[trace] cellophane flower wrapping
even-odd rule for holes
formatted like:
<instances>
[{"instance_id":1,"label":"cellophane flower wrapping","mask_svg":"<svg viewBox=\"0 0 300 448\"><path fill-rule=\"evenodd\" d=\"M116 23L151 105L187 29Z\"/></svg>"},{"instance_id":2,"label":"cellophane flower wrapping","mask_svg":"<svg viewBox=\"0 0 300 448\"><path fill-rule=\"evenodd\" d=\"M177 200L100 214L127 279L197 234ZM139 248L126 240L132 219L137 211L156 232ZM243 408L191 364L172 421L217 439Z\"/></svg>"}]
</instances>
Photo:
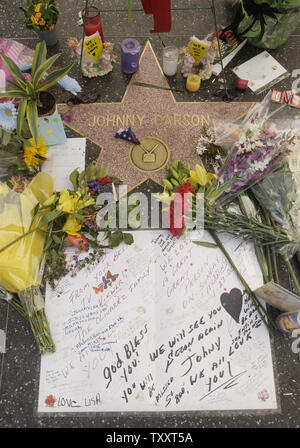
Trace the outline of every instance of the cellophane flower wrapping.
<instances>
[{"instance_id":1,"label":"cellophane flower wrapping","mask_svg":"<svg viewBox=\"0 0 300 448\"><path fill-rule=\"evenodd\" d=\"M36 230L22 238L22 236L31 229L38 228L44 212L38 212L33 220L35 206L44 203L53 193L53 178L45 173L38 173L28 185L21 194L12 190L5 184L0 185L0 286L9 292L17 294L30 323L35 338L41 354L55 351L55 346L51 334L44 307L44 300L39 288L40 276L40 267L43 256L43 252L46 235L46 231ZM19 238L19 240L6 248L10 243Z\"/></svg>"},{"instance_id":2,"label":"cellophane flower wrapping","mask_svg":"<svg viewBox=\"0 0 300 448\"><path fill-rule=\"evenodd\" d=\"M219 182L224 183L231 179L232 181L228 188L218 201L218 205L227 205L233 201L238 195L252 187L263 179L268 175L278 170L287 159L288 155L293 152L299 132L294 126L294 118L286 118L283 125L278 118L277 113L281 110L278 104L275 105L270 101L272 92L270 91L262 102L254 106L240 125L233 125L234 132L230 135L232 144L227 156L223 162L222 167L219 172ZM220 135L220 140L225 136Z\"/></svg>"}]
</instances>

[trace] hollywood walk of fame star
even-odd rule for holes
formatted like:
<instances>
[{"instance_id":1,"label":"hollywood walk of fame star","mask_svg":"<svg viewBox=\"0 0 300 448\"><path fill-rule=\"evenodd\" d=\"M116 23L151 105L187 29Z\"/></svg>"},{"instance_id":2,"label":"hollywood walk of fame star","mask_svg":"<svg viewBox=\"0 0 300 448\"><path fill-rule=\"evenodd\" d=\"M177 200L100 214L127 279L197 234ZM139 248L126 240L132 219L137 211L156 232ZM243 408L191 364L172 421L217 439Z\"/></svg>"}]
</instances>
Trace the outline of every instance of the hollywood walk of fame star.
<instances>
[{"instance_id":1,"label":"hollywood walk of fame star","mask_svg":"<svg viewBox=\"0 0 300 448\"><path fill-rule=\"evenodd\" d=\"M133 83L140 82L166 87L170 87L148 40L140 58L139 69L132 77L120 103L103 103L81 104L75 106L71 124L64 124L99 145L101 151L97 163L98 165L106 163L110 170L111 174L122 179L124 184L131 189L149 179L161 184L163 178L167 173L165 167L169 159L177 159L192 166L199 162L199 157L196 151L197 140L202 131L204 126L210 126L218 123L231 122L247 112L253 103L201 102L176 102L172 91L138 86ZM132 146L129 142L113 137L120 128L131 128L137 138L143 144L138 148ZM67 113L67 105L59 105L59 112Z\"/></svg>"}]
</instances>

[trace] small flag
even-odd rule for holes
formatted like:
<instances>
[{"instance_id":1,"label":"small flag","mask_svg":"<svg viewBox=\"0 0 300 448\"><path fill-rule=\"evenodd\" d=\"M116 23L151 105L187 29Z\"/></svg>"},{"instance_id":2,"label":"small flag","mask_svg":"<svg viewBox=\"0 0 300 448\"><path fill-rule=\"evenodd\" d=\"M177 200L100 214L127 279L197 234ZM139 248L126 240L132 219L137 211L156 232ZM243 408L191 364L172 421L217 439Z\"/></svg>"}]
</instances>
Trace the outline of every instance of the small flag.
<instances>
[{"instance_id":1,"label":"small flag","mask_svg":"<svg viewBox=\"0 0 300 448\"><path fill-rule=\"evenodd\" d=\"M139 145L140 143L140 142L135 135L131 129L131 128L126 129L120 128L115 135L115 138L119 138L133 143Z\"/></svg>"}]
</instances>

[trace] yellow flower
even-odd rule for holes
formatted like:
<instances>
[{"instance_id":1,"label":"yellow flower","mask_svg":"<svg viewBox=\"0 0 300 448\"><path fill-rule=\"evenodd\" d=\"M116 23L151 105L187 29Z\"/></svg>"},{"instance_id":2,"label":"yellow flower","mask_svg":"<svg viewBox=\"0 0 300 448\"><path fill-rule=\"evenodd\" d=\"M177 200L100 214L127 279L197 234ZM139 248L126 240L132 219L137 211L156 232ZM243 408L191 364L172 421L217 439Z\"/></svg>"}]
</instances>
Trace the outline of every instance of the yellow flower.
<instances>
[{"instance_id":1,"label":"yellow flower","mask_svg":"<svg viewBox=\"0 0 300 448\"><path fill-rule=\"evenodd\" d=\"M195 188L199 185L203 187L207 187L210 183L212 179L216 179L218 178L216 174L212 173L207 173L207 172L204 167L200 166L201 165L196 165L195 170L190 170L190 176L189 180L191 184L192 187Z\"/></svg>"},{"instance_id":2,"label":"yellow flower","mask_svg":"<svg viewBox=\"0 0 300 448\"><path fill-rule=\"evenodd\" d=\"M57 205L57 209L64 212L71 213L76 213L77 211L83 207L83 202L84 201L80 200L81 195L78 191L74 194L70 194L66 189L63 189L60 194L59 200L59 204Z\"/></svg>"},{"instance_id":3,"label":"yellow flower","mask_svg":"<svg viewBox=\"0 0 300 448\"><path fill-rule=\"evenodd\" d=\"M44 19L42 17L39 22L39 25L44 26L46 23Z\"/></svg>"},{"instance_id":4,"label":"yellow flower","mask_svg":"<svg viewBox=\"0 0 300 448\"><path fill-rule=\"evenodd\" d=\"M38 21L42 16L43 15L39 12L38 11L35 15L35 17L37 20Z\"/></svg>"},{"instance_id":5,"label":"yellow flower","mask_svg":"<svg viewBox=\"0 0 300 448\"><path fill-rule=\"evenodd\" d=\"M49 26L49 30L53 30L54 29L54 25L50 25L52 26Z\"/></svg>"},{"instance_id":6,"label":"yellow flower","mask_svg":"<svg viewBox=\"0 0 300 448\"><path fill-rule=\"evenodd\" d=\"M39 163L40 161L37 157L36 159L37 152L35 148L31 146L29 147L24 147L24 159L25 163L28 168L37 166Z\"/></svg>"},{"instance_id":7,"label":"yellow flower","mask_svg":"<svg viewBox=\"0 0 300 448\"><path fill-rule=\"evenodd\" d=\"M27 167L36 166L43 161L38 157L46 158L46 154L48 150L48 148L45 142L44 141L43 137L39 137L37 146L35 146L35 143L33 138L29 139L28 142L32 145L30 146L24 146L24 159L27 166Z\"/></svg>"},{"instance_id":8,"label":"yellow flower","mask_svg":"<svg viewBox=\"0 0 300 448\"><path fill-rule=\"evenodd\" d=\"M34 6L34 11L37 13L41 12L40 11L40 10L42 3L39 3Z\"/></svg>"},{"instance_id":9,"label":"yellow flower","mask_svg":"<svg viewBox=\"0 0 300 448\"><path fill-rule=\"evenodd\" d=\"M44 207L49 207L55 202L56 198L56 194L54 194L46 200L43 204Z\"/></svg>"},{"instance_id":10,"label":"yellow flower","mask_svg":"<svg viewBox=\"0 0 300 448\"><path fill-rule=\"evenodd\" d=\"M37 24L38 22L36 18L34 18L36 17L32 15L30 19L31 19L32 24Z\"/></svg>"},{"instance_id":11,"label":"yellow flower","mask_svg":"<svg viewBox=\"0 0 300 448\"><path fill-rule=\"evenodd\" d=\"M71 215L69 215L62 229L65 232L71 235L79 236L78 232L81 228L82 227L81 225L75 217Z\"/></svg>"}]
</instances>

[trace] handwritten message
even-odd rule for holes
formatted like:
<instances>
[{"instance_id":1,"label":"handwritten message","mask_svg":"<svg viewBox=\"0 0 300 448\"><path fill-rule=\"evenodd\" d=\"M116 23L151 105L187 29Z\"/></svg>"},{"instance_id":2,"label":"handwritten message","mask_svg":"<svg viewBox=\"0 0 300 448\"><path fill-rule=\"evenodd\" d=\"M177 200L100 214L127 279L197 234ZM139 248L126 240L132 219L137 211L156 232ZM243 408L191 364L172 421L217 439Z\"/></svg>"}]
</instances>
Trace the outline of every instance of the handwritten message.
<instances>
[{"instance_id":1,"label":"handwritten message","mask_svg":"<svg viewBox=\"0 0 300 448\"><path fill-rule=\"evenodd\" d=\"M66 276L53 292L48 286L46 296L46 311L57 350L54 354L43 355L41 361L39 401L38 412L95 412L272 409L277 408L270 342L268 332L252 301L244 290L235 273L220 250L202 247L193 243L190 239L176 239L166 231L136 231L134 235L134 245L125 245L106 253L99 264L84 269L76 277ZM223 242L253 290L262 284L261 274L251 248L224 237ZM205 234L205 240L210 241L209 236Z\"/></svg>"}]
</instances>

